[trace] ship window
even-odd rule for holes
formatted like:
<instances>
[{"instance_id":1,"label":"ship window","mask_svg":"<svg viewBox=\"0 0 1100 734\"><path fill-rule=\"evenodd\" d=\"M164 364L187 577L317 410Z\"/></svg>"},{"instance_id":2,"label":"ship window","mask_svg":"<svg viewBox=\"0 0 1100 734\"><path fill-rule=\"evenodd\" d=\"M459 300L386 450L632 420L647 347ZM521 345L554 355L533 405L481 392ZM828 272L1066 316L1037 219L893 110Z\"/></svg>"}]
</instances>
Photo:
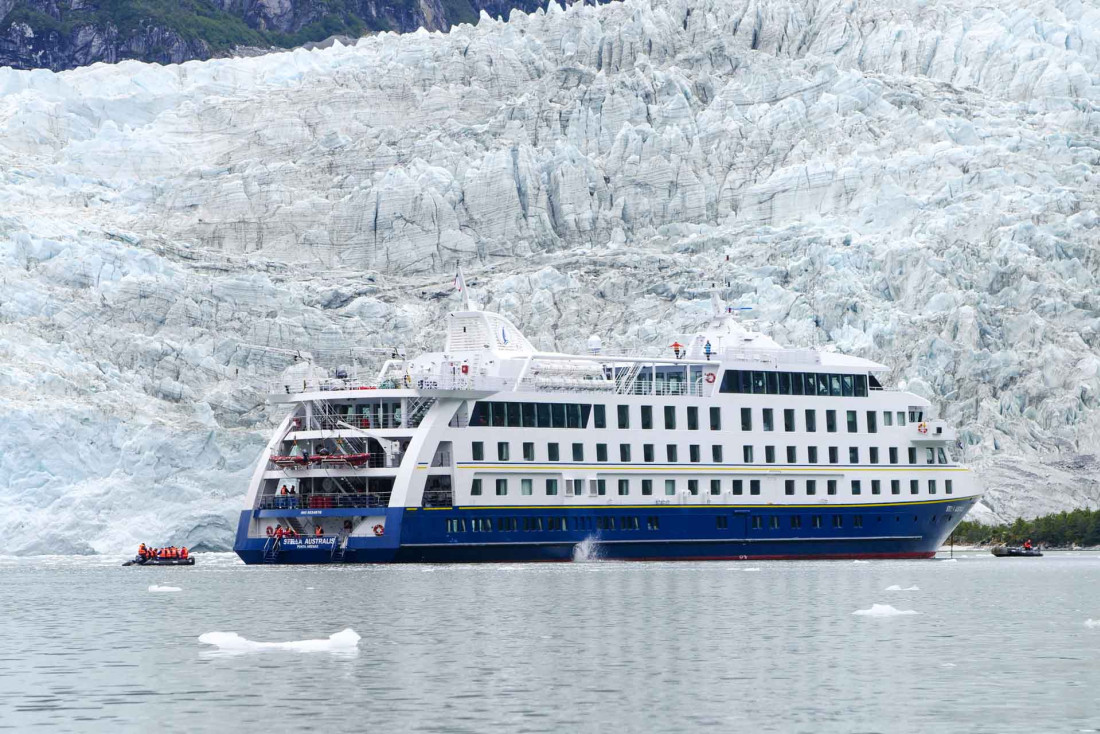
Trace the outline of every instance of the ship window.
<instances>
[{"instance_id":1,"label":"ship window","mask_svg":"<svg viewBox=\"0 0 1100 734\"><path fill-rule=\"evenodd\" d=\"M784 430L787 432L793 432L796 430L795 421L795 409L784 409L783 413L784 415Z\"/></svg>"},{"instance_id":2,"label":"ship window","mask_svg":"<svg viewBox=\"0 0 1100 734\"><path fill-rule=\"evenodd\" d=\"M545 484L545 491L547 496L556 496L558 493L558 483L557 479L551 479L547 478ZM552 526L550 529L554 529Z\"/></svg>"},{"instance_id":3,"label":"ship window","mask_svg":"<svg viewBox=\"0 0 1100 734\"><path fill-rule=\"evenodd\" d=\"M674 430L676 427L676 417L675 406L668 405L665 406L663 411L664 415L664 428L667 430Z\"/></svg>"},{"instance_id":4,"label":"ship window","mask_svg":"<svg viewBox=\"0 0 1100 734\"><path fill-rule=\"evenodd\" d=\"M599 496L606 496L606 479L598 479L591 483L595 490L595 494Z\"/></svg>"},{"instance_id":5,"label":"ship window","mask_svg":"<svg viewBox=\"0 0 1100 734\"><path fill-rule=\"evenodd\" d=\"M813 396L817 395L817 386L816 375L813 373L803 373L804 383L805 390L804 393L807 396Z\"/></svg>"},{"instance_id":6,"label":"ship window","mask_svg":"<svg viewBox=\"0 0 1100 734\"><path fill-rule=\"evenodd\" d=\"M722 445L712 445L712 459L713 463L722 463L723 459L723 449Z\"/></svg>"},{"instance_id":7,"label":"ship window","mask_svg":"<svg viewBox=\"0 0 1100 734\"><path fill-rule=\"evenodd\" d=\"M575 462L584 462L584 443L572 443L572 460Z\"/></svg>"},{"instance_id":8,"label":"ship window","mask_svg":"<svg viewBox=\"0 0 1100 734\"><path fill-rule=\"evenodd\" d=\"M737 393L741 392L739 383L740 377L740 372L736 370L726 370L723 375L719 388L720 393Z\"/></svg>"},{"instance_id":9,"label":"ship window","mask_svg":"<svg viewBox=\"0 0 1100 734\"><path fill-rule=\"evenodd\" d=\"M917 461L916 456L916 447L908 447L908 464L916 464Z\"/></svg>"},{"instance_id":10,"label":"ship window","mask_svg":"<svg viewBox=\"0 0 1100 734\"><path fill-rule=\"evenodd\" d=\"M618 488L618 495L623 496L629 495L629 479L622 478L624 479L619 479L617 484Z\"/></svg>"},{"instance_id":11,"label":"ship window","mask_svg":"<svg viewBox=\"0 0 1100 734\"><path fill-rule=\"evenodd\" d=\"M828 448L829 458L829 464L839 464L839 452L838 447L833 446Z\"/></svg>"},{"instance_id":12,"label":"ship window","mask_svg":"<svg viewBox=\"0 0 1100 734\"><path fill-rule=\"evenodd\" d=\"M861 495L861 484L860 480L851 480L851 491L852 495Z\"/></svg>"},{"instance_id":13,"label":"ship window","mask_svg":"<svg viewBox=\"0 0 1100 734\"><path fill-rule=\"evenodd\" d=\"M596 458L597 462L608 462L608 457L607 444L603 443L596 443Z\"/></svg>"},{"instance_id":14,"label":"ship window","mask_svg":"<svg viewBox=\"0 0 1100 734\"><path fill-rule=\"evenodd\" d=\"M719 479L710 479L710 495L719 495L721 492L721 483Z\"/></svg>"},{"instance_id":15,"label":"ship window","mask_svg":"<svg viewBox=\"0 0 1100 734\"><path fill-rule=\"evenodd\" d=\"M890 411L883 411L883 423L884 427L891 427L893 424L893 413Z\"/></svg>"},{"instance_id":16,"label":"ship window","mask_svg":"<svg viewBox=\"0 0 1100 734\"><path fill-rule=\"evenodd\" d=\"M743 481L739 479L732 480L732 494L739 496L743 494Z\"/></svg>"},{"instance_id":17,"label":"ship window","mask_svg":"<svg viewBox=\"0 0 1100 734\"><path fill-rule=\"evenodd\" d=\"M919 480L914 479L910 481L910 486L911 494L915 495L919 493Z\"/></svg>"},{"instance_id":18,"label":"ship window","mask_svg":"<svg viewBox=\"0 0 1100 734\"><path fill-rule=\"evenodd\" d=\"M629 429L630 425L630 410L628 405L617 405L617 411L618 429Z\"/></svg>"},{"instance_id":19,"label":"ship window","mask_svg":"<svg viewBox=\"0 0 1100 734\"><path fill-rule=\"evenodd\" d=\"M764 408L762 412L763 416L763 430L769 432L774 430L773 409Z\"/></svg>"},{"instance_id":20,"label":"ship window","mask_svg":"<svg viewBox=\"0 0 1100 734\"><path fill-rule=\"evenodd\" d=\"M696 496L699 494L699 483L697 479L688 479L688 490L691 495Z\"/></svg>"},{"instance_id":21,"label":"ship window","mask_svg":"<svg viewBox=\"0 0 1100 734\"><path fill-rule=\"evenodd\" d=\"M765 373L761 371L754 371L752 374L752 385L754 394L766 394L766 386Z\"/></svg>"},{"instance_id":22,"label":"ship window","mask_svg":"<svg viewBox=\"0 0 1100 734\"><path fill-rule=\"evenodd\" d=\"M744 445L743 448L743 459L744 463L753 463L753 447L750 445Z\"/></svg>"},{"instance_id":23,"label":"ship window","mask_svg":"<svg viewBox=\"0 0 1100 734\"><path fill-rule=\"evenodd\" d=\"M873 495L877 495L881 494L881 480L875 479L871 481L871 492Z\"/></svg>"},{"instance_id":24,"label":"ship window","mask_svg":"<svg viewBox=\"0 0 1100 734\"><path fill-rule=\"evenodd\" d=\"M562 428L566 427L566 415L565 405L556 403L551 405L551 427L556 428Z\"/></svg>"},{"instance_id":25,"label":"ship window","mask_svg":"<svg viewBox=\"0 0 1100 734\"><path fill-rule=\"evenodd\" d=\"M535 461L534 443L530 442L525 442L522 444L523 458L526 461Z\"/></svg>"},{"instance_id":26,"label":"ship window","mask_svg":"<svg viewBox=\"0 0 1100 734\"><path fill-rule=\"evenodd\" d=\"M655 516L647 516L647 530L659 530L659 517Z\"/></svg>"},{"instance_id":27,"label":"ship window","mask_svg":"<svg viewBox=\"0 0 1100 734\"><path fill-rule=\"evenodd\" d=\"M509 442L498 442L497 447L498 461L509 461Z\"/></svg>"},{"instance_id":28,"label":"ship window","mask_svg":"<svg viewBox=\"0 0 1100 734\"><path fill-rule=\"evenodd\" d=\"M620 461L628 464L631 460L631 444L625 443L620 445L619 449L620 457Z\"/></svg>"},{"instance_id":29,"label":"ship window","mask_svg":"<svg viewBox=\"0 0 1100 734\"><path fill-rule=\"evenodd\" d=\"M897 425L902 427L906 425L906 420L904 411L896 411L897 422L896 420Z\"/></svg>"},{"instance_id":30,"label":"ship window","mask_svg":"<svg viewBox=\"0 0 1100 734\"><path fill-rule=\"evenodd\" d=\"M665 495L668 496L675 495L676 489L676 479L665 479Z\"/></svg>"},{"instance_id":31,"label":"ship window","mask_svg":"<svg viewBox=\"0 0 1100 734\"><path fill-rule=\"evenodd\" d=\"M936 493L936 480L932 479L928 479L928 493L931 495Z\"/></svg>"},{"instance_id":32,"label":"ship window","mask_svg":"<svg viewBox=\"0 0 1100 734\"><path fill-rule=\"evenodd\" d=\"M813 515L812 518L812 528L822 528L822 515Z\"/></svg>"},{"instance_id":33,"label":"ship window","mask_svg":"<svg viewBox=\"0 0 1100 734\"><path fill-rule=\"evenodd\" d=\"M655 461L654 444L643 444L643 461L647 463L651 463Z\"/></svg>"},{"instance_id":34,"label":"ship window","mask_svg":"<svg viewBox=\"0 0 1100 734\"><path fill-rule=\"evenodd\" d=\"M538 427L552 427L551 412L551 405L547 403L537 403L536 406L536 423Z\"/></svg>"},{"instance_id":35,"label":"ship window","mask_svg":"<svg viewBox=\"0 0 1100 734\"><path fill-rule=\"evenodd\" d=\"M795 480L789 479L785 481L785 494L794 496L795 492Z\"/></svg>"},{"instance_id":36,"label":"ship window","mask_svg":"<svg viewBox=\"0 0 1100 734\"><path fill-rule=\"evenodd\" d=\"M778 516L772 515L774 516L769 516L769 529L779 529L780 524Z\"/></svg>"},{"instance_id":37,"label":"ship window","mask_svg":"<svg viewBox=\"0 0 1100 734\"><path fill-rule=\"evenodd\" d=\"M898 447L889 447L888 451L889 455L889 464L898 464Z\"/></svg>"},{"instance_id":38,"label":"ship window","mask_svg":"<svg viewBox=\"0 0 1100 734\"><path fill-rule=\"evenodd\" d=\"M802 526L802 520L801 516L794 515L796 516L791 516L790 521L792 529L800 529Z\"/></svg>"},{"instance_id":39,"label":"ship window","mask_svg":"<svg viewBox=\"0 0 1100 734\"><path fill-rule=\"evenodd\" d=\"M765 459L766 463L771 464L775 463L775 447L770 445L765 446Z\"/></svg>"},{"instance_id":40,"label":"ship window","mask_svg":"<svg viewBox=\"0 0 1100 734\"><path fill-rule=\"evenodd\" d=\"M867 431L869 433L877 433L877 413L874 411L866 411Z\"/></svg>"},{"instance_id":41,"label":"ship window","mask_svg":"<svg viewBox=\"0 0 1100 734\"><path fill-rule=\"evenodd\" d=\"M766 394L778 394L778 376L776 372L769 372L771 371L765 373L766 389Z\"/></svg>"},{"instance_id":42,"label":"ship window","mask_svg":"<svg viewBox=\"0 0 1100 734\"><path fill-rule=\"evenodd\" d=\"M490 418L489 408L487 403L477 402L474 405L469 425L474 426L489 426Z\"/></svg>"},{"instance_id":43,"label":"ship window","mask_svg":"<svg viewBox=\"0 0 1100 734\"><path fill-rule=\"evenodd\" d=\"M949 495L953 493L953 480L947 479L945 482L945 493Z\"/></svg>"},{"instance_id":44,"label":"ship window","mask_svg":"<svg viewBox=\"0 0 1100 734\"><path fill-rule=\"evenodd\" d=\"M548 443L547 448L547 453L549 461L555 462L560 460L559 451L559 443Z\"/></svg>"},{"instance_id":45,"label":"ship window","mask_svg":"<svg viewBox=\"0 0 1100 734\"><path fill-rule=\"evenodd\" d=\"M716 516L716 529L728 529L728 516Z\"/></svg>"},{"instance_id":46,"label":"ship window","mask_svg":"<svg viewBox=\"0 0 1100 734\"><path fill-rule=\"evenodd\" d=\"M476 461L480 461L484 460L484 443L479 441L477 442L472 442L472 460Z\"/></svg>"},{"instance_id":47,"label":"ship window","mask_svg":"<svg viewBox=\"0 0 1100 734\"><path fill-rule=\"evenodd\" d=\"M797 448L794 446L786 446L786 459L787 463L792 464L797 463Z\"/></svg>"},{"instance_id":48,"label":"ship window","mask_svg":"<svg viewBox=\"0 0 1100 734\"><path fill-rule=\"evenodd\" d=\"M763 517L759 516L753 516L751 525L752 529L757 530L763 528Z\"/></svg>"},{"instance_id":49,"label":"ship window","mask_svg":"<svg viewBox=\"0 0 1100 734\"><path fill-rule=\"evenodd\" d=\"M853 518L853 524L855 528L863 528L863 517L860 515L858 515Z\"/></svg>"},{"instance_id":50,"label":"ship window","mask_svg":"<svg viewBox=\"0 0 1100 734\"><path fill-rule=\"evenodd\" d=\"M826 428L827 432L833 433L837 432L837 427L836 410L826 410Z\"/></svg>"},{"instance_id":51,"label":"ship window","mask_svg":"<svg viewBox=\"0 0 1100 734\"><path fill-rule=\"evenodd\" d=\"M847 433L854 433L858 432L857 417L856 411L848 410L850 411L846 411Z\"/></svg>"},{"instance_id":52,"label":"ship window","mask_svg":"<svg viewBox=\"0 0 1100 734\"><path fill-rule=\"evenodd\" d=\"M701 459L700 445L695 444L691 444L689 447L689 461L693 463L699 463Z\"/></svg>"},{"instance_id":53,"label":"ship window","mask_svg":"<svg viewBox=\"0 0 1100 734\"><path fill-rule=\"evenodd\" d=\"M947 464L948 460L944 448L938 448L937 450L938 462L941 464Z\"/></svg>"},{"instance_id":54,"label":"ship window","mask_svg":"<svg viewBox=\"0 0 1100 734\"><path fill-rule=\"evenodd\" d=\"M760 495L760 480L756 479L752 479L750 482L750 495Z\"/></svg>"},{"instance_id":55,"label":"ship window","mask_svg":"<svg viewBox=\"0 0 1100 734\"><path fill-rule=\"evenodd\" d=\"M472 480L471 487L471 496L480 496L482 493L482 481L479 477Z\"/></svg>"},{"instance_id":56,"label":"ship window","mask_svg":"<svg viewBox=\"0 0 1100 734\"><path fill-rule=\"evenodd\" d=\"M839 515L832 515L832 524L834 528L839 528L843 527L843 517Z\"/></svg>"},{"instance_id":57,"label":"ship window","mask_svg":"<svg viewBox=\"0 0 1100 734\"><path fill-rule=\"evenodd\" d=\"M521 495L528 496L533 495L533 480L529 478L522 478L521 481Z\"/></svg>"},{"instance_id":58,"label":"ship window","mask_svg":"<svg viewBox=\"0 0 1100 734\"><path fill-rule=\"evenodd\" d=\"M698 422L698 406L687 406L687 424L688 430L698 430L699 427Z\"/></svg>"},{"instance_id":59,"label":"ship window","mask_svg":"<svg viewBox=\"0 0 1100 734\"><path fill-rule=\"evenodd\" d=\"M808 463L813 464L818 463L818 447L814 446L809 446L811 447L807 447L807 459Z\"/></svg>"},{"instance_id":60,"label":"ship window","mask_svg":"<svg viewBox=\"0 0 1100 734\"><path fill-rule=\"evenodd\" d=\"M841 381L842 395L845 397L851 397L853 394L853 375L841 375Z\"/></svg>"},{"instance_id":61,"label":"ship window","mask_svg":"<svg viewBox=\"0 0 1100 734\"><path fill-rule=\"evenodd\" d=\"M594 428L606 428L606 410L605 406L601 404L593 405L593 418Z\"/></svg>"},{"instance_id":62,"label":"ship window","mask_svg":"<svg viewBox=\"0 0 1100 734\"><path fill-rule=\"evenodd\" d=\"M750 408L740 408L741 422L741 431L752 431L752 414Z\"/></svg>"},{"instance_id":63,"label":"ship window","mask_svg":"<svg viewBox=\"0 0 1100 734\"><path fill-rule=\"evenodd\" d=\"M829 479L827 482L827 495L837 495L837 480L833 479Z\"/></svg>"},{"instance_id":64,"label":"ship window","mask_svg":"<svg viewBox=\"0 0 1100 734\"><path fill-rule=\"evenodd\" d=\"M522 427L537 427L537 409L535 403L521 403L522 423Z\"/></svg>"},{"instance_id":65,"label":"ship window","mask_svg":"<svg viewBox=\"0 0 1100 734\"><path fill-rule=\"evenodd\" d=\"M666 455L668 463L674 463L678 461L677 453L677 445L673 444L668 444L670 445L666 445Z\"/></svg>"},{"instance_id":66,"label":"ship window","mask_svg":"<svg viewBox=\"0 0 1100 734\"><path fill-rule=\"evenodd\" d=\"M507 478L498 478L495 483L496 495L499 496L503 496L507 495Z\"/></svg>"},{"instance_id":67,"label":"ship window","mask_svg":"<svg viewBox=\"0 0 1100 734\"><path fill-rule=\"evenodd\" d=\"M506 404L502 403L485 403L486 407L489 411L491 425L497 427L505 425L507 417L506 410Z\"/></svg>"},{"instance_id":68,"label":"ship window","mask_svg":"<svg viewBox=\"0 0 1100 734\"><path fill-rule=\"evenodd\" d=\"M879 464L879 451L878 447L869 447L869 463L874 464Z\"/></svg>"},{"instance_id":69,"label":"ship window","mask_svg":"<svg viewBox=\"0 0 1100 734\"><path fill-rule=\"evenodd\" d=\"M566 415L568 428L580 428L584 427L581 417L581 406L578 404L566 404L567 411Z\"/></svg>"},{"instance_id":70,"label":"ship window","mask_svg":"<svg viewBox=\"0 0 1100 734\"><path fill-rule=\"evenodd\" d=\"M641 495L648 496L653 494L652 480L648 479L643 479L642 484Z\"/></svg>"},{"instance_id":71,"label":"ship window","mask_svg":"<svg viewBox=\"0 0 1100 734\"><path fill-rule=\"evenodd\" d=\"M933 448L930 447L926 449L926 464L935 464L935 453Z\"/></svg>"},{"instance_id":72,"label":"ship window","mask_svg":"<svg viewBox=\"0 0 1100 734\"><path fill-rule=\"evenodd\" d=\"M652 429L652 406L645 405L641 406L641 429Z\"/></svg>"},{"instance_id":73,"label":"ship window","mask_svg":"<svg viewBox=\"0 0 1100 734\"><path fill-rule=\"evenodd\" d=\"M830 394L833 396L843 396L840 375L833 374L829 375L830 385Z\"/></svg>"},{"instance_id":74,"label":"ship window","mask_svg":"<svg viewBox=\"0 0 1100 734\"><path fill-rule=\"evenodd\" d=\"M779 385L779 394L787 395L791 394L791 377L790 373L784 372L778 373Z\"/></svg>"},{"instance_id":75,"label":"ship window","mask_svg":"<svg viewBox=\"0 0 1100 734\"><path fill-rule=\"evenodd\" d=\"M812 409L807 409L805 412L805 428L806 432L816 432L816 411Z\"/></svg>"},{"instance_id":76,"label":"ship window","mask_svg":"<svg viewBox=\"0 0 1100 734\"><path fill-rule=\"evenodd\" d=\"M853 465L859 464L859 451L858 447L849 447L849 463Z\"/></svg>"},{"instance_id":77,"label":"ship window","mask_svg":"<svg viewBox=\"0 0 1100 734\"><path fill-rule=\"evenodd\" d=\"M891 494L896 495L900 494L900 481L895 479L891 481Z\"/></svg>"},{"instance_id":78,"label":"ship window","mask_svg":"<svg viewBox=\"0 0 1100 734\"><path fill-rule=\"evenodd\" d=\"M790 375L791 387L791 394L796 395L804 395L804 381L801 373L793 373Z\"/></svg>"},{"instance_id":79,"label":"ship window","mask_svg":"<svg viewBox=\"0 0 1100 734\"><path fill-rule=\"evenodd\" d=\"M506 404L507 406L507 425L510 427L522 427L521 403L511 402Z\"/></svg>"},{"instance_id":80,"label":"ship window","mask_svg":"<svg viewBox=\"0 0 1100 734\"><path fill-rule=\"evenodd\" d=\"M710 430L721 430L721 408L712 406L709 410Z\"/></svg>"},{"instance_id":81,"label":"ship window","mask_svg":"<svg viewBox=\"0 0 1100 734\"><path fill-rule=\"evenodd\" d=\"M854 382L855 386L854 393L856 397L866 397L868 394L868 379L866 375L855 375Z\"/></svg>"},{"instance_id":82,"label":"ship window","mask_svg":"<svg viewBox=\"0 0 1100 734\"><path fill-rule=\"evenodd\" d=\"M806 480L806 494L811 496L816 495L816 480Z\"/></svg>"}]
</instances>

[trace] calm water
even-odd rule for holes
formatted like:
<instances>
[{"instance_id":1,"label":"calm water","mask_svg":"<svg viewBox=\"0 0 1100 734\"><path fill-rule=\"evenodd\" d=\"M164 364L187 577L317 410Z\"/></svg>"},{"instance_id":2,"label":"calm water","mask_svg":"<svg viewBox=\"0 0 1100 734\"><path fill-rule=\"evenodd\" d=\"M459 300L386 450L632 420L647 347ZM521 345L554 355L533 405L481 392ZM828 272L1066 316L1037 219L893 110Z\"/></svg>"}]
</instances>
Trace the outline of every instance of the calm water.
<instances>
[{"instance_id":1,"label":"calm water","mask_svg":"<svg viewBox=\"0 0 1100 734\"><path fill-rule=\"evenodd\" d=\"M229 555L200 556L197 567L181 569L120 568L116 559L0 559L0 729L86 731L255 731L307 727L332 731L679 731L708 728L729 731L836 732L1074 732L1100 729L1100 628L1084 624L1100 618L1100 554L1049 554L1041 559L995 559L988 555L956 554L957 561L652 564L587 563L548 565L304 568L246 568ZM229 655L197 641L205 631L234 631L252 640L283 641L325 637L349 626L362 636L357 653L267 651ZM878 602L921 614L880 619L851 615ZM149 593L153 583L182 587L179 593ZM920 591L885 591L890 585L919 586Z\"/></svg>"}]
</instances>

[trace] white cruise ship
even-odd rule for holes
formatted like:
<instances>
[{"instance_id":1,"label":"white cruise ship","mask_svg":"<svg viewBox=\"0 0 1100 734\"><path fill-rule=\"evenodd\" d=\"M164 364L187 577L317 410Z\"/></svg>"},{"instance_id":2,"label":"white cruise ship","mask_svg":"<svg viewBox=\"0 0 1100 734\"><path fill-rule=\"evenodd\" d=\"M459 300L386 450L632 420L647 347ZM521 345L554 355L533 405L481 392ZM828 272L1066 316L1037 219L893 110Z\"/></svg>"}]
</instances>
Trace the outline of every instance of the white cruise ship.
<instances>
[{"instance_id":1,"label":"white cruise ship","mask_svg":"<svg viewBox=\"0 0 1100 734\"><path fill-rule=\"evenodd\" d=\"M783 348L766 336L746 330L721 307L705 330L670 347L664 357L630 357L599 354L572 355L540 352L505 317L467 307L448 316L444 351L391 360L369 377L338 370L321 375L306 362L290 369L273 389L271 399L289 409L261 456L239 522L234 550L248 563L556 561L573 559L578 552L612 560L930 558L983 492L973 474L956 462L956 430L930 415L930 402L912 393L883 387L874 376L887 366L826 351Z\"/></svg>"}]
</instances>

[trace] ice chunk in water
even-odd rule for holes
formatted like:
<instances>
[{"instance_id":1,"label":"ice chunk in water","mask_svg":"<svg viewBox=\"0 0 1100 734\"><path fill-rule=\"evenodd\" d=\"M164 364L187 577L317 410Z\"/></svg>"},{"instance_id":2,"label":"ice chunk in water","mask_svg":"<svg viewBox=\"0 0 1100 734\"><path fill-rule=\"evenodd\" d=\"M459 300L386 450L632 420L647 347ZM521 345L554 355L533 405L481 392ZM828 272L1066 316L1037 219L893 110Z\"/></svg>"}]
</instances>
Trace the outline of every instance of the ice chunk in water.
<instances>
[{"instance_id":1,"label":"ice chunk in water","mask_svg":"<svg viewBox=\"0 0 1100 734\"><path fill-rule=\"evenodd\" d=\"M858 559L853 561L854 564L864 564L869 563L869 561L863 560L858 560Z\"/></svg>"},{"instance_id":2,"label":"ice chunk in water","mask_svg":"<svg viewBox=\"0 0 1100 734\"><path fill-rule=\"evenodd\" d=\"M881 617L888 617L908 615L916 615L921 613L914 610L899 610L890 605L873 604L871 608L858 610L851 613L854 615L860 616Z\"/></svg>"},{"instance_id":3,"label":"ice chunk in water","mask_svg":"<svg viewBox=\"0 0 1100 734\"><path fill-rule=\"evenodd\" d=\"M317 639L283 642L261 642L249 640L233 632L211 632L203 634L198 638L200 643L216 646L220 650L230 652L252 652L272 650L298 652L342 652L355 651L361 638L354 630L348 628L331 635L326 639Z\"/></svg>"},{"instance_id":4,"label":"ice chunk in water","mask_svg":"<svg viewBox=\"0 0 1100 734\"><path fill-rule=\"evenodd\" d=\"M1085 621L1085 626L1089 628L1100 628L1100 619L1095 620L1090 618Z\"/></svg>"},{"instance_id":5,"label":"ice chunk in water","mask_svg":"<svg viewBox=\"0 0 1100 734\"><path fill-rule=\"evenodd\" d=\"M181 591L181 587L166 586L162 586L154 584L149 586L148 589L149 592L177 592Z\"/></svg>"},{"instance_id":6,"label":"ice chunk in water","mask_svg":"<svg viewBox=\"0 0 1100 734\"><path fill-rule=\"evenodd\" d=\"M891 585L884 590L891 591L915 591L919 590L919 587L915 585L908 587L903 588L899 585Z\"/></svg>"}]
</instances>

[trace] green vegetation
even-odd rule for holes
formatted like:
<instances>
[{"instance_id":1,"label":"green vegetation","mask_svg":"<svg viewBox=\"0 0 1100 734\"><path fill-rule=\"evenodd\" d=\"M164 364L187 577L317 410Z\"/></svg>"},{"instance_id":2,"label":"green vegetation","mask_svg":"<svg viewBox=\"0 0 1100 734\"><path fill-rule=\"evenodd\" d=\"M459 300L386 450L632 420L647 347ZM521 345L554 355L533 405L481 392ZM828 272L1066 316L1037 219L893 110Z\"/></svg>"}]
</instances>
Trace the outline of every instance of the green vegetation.
<instances>
[{"instance_id":1,"label":"green vegetation","mask_svg":"<svg viewBox=\"0 0 1100 734\"><path fill-rule=\"evenodd\" d=\"M990 526L968 521L961 522L953 533L954 541L961 544L999 544L1018 545L1031 538L1032 542L1053 546L1100 546L1100 510L1079 509L1040 517L1030 521L1019 519L1011 524Z\"/></svg>"}]
</instances>

